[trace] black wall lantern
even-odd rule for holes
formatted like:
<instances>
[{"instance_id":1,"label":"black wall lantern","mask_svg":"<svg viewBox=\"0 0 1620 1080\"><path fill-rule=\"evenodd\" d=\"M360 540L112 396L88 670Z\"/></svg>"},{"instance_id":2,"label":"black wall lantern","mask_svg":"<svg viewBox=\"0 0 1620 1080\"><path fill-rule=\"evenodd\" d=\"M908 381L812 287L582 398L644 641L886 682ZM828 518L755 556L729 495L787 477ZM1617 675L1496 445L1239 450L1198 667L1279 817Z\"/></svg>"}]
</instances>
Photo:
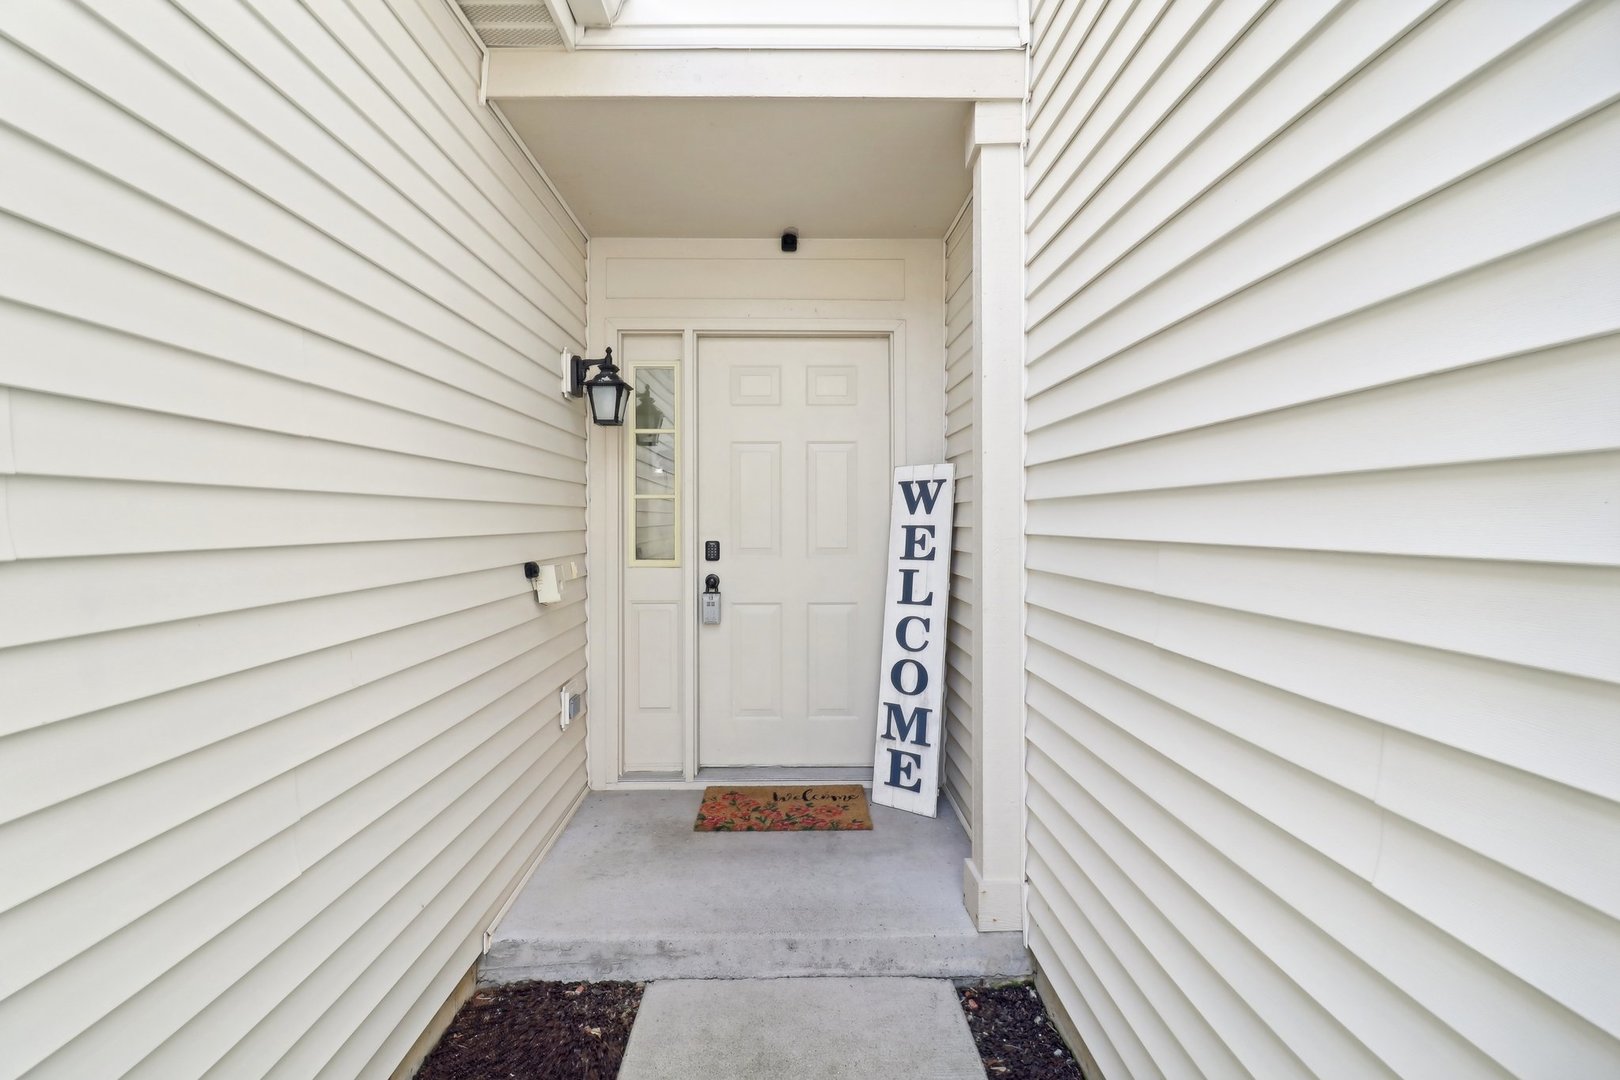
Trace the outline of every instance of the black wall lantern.
<instances>
[{"instance_id":1,"label":"black wall lantern","mask_svg":"<svg viewBox=\"0 0 1620 1080\"><path fill-rule=\"evenodd\" d=\"M602 359L593 360L574 355L567 356L568 396L587 398L594 423L603 426L623 426L631 394L631 387L619 376L610 346ZM598 374L587 380L589 369L594 366L599 368Z\"/></svg>"}]
</instances>

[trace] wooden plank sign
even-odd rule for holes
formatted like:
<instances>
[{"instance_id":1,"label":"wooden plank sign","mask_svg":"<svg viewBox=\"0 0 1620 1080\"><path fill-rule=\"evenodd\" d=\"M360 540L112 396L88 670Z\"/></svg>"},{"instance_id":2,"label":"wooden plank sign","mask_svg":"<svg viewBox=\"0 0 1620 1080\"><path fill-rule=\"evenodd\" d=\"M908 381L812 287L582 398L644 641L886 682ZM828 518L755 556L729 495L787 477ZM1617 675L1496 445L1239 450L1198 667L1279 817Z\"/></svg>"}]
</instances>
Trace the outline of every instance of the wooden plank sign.
<instances>
[{"instance_id":1,"label":"wooden plank sign","mask_svg":"<svg viewBox=\"0 0 1620 1080\"><path fill-rule=\"evenodd\" d=\"M954 497L954 464L897 467L893 492L872 801L929 817L936 816L945 727L943 720L944 670Z\"/></svg>"}]
</instances>

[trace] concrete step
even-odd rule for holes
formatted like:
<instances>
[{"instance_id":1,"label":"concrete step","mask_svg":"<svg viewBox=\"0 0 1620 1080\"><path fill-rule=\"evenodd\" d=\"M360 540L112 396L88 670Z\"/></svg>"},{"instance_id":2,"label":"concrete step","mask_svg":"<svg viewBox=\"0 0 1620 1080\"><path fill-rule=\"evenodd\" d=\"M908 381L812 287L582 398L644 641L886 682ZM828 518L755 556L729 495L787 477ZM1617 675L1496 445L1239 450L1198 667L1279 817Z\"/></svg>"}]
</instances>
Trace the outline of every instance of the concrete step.
<instances>
[{"instance_id":1,"label":"concrete step","mask_svg":"<svg viewBox=\"0 0 1620 1080\"><path fill-rule=\"evenodd\" d=\"M647 987L618 1076L620 1080L711 1080L718 1077L765 1078L772 1080L866 1080L873 1077L905 1077L914 1080L983 1080L985 1073L957 997L949 981L900 978L818 979L659 982Z\"/></svg>"},{"instance_id":2,"label":"concrete step","mask_svg":"<svg viewBox=\"0 0 1620 1080\"><path fill-rule=\"evenodd\" d=\"M1023 975L1031 969L1019 933L978 933L961 906L961 874L969 843L954 817L927 819L874 806L874 830L866 833L698 833L693 830L700 792L592 793L503 919L480 969L480 981L733 979L820 976L912 976L954 978Z\"/></svg>"}]
</instances>

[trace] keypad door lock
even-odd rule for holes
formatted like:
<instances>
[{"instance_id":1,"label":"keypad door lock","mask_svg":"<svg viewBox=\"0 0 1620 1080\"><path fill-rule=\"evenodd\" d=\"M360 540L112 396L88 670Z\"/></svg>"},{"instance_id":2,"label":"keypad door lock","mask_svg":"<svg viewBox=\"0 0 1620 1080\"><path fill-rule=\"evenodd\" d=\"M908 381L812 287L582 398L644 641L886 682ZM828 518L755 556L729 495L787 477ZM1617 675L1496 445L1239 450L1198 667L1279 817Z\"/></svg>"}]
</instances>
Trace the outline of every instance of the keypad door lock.
<instances>
[{"instance_id":1,"label":"keypad door lock","mask_svg":"<svg viewBox=\"0 0 1620 1080\"><path fill-rule=\"evenodd\" d=\"M719 580L718 574L707 574L704 580L704 590L700 597L701 621L703 625L718 625L720 621L720 603Z\"/></svg>"}]
</instances>

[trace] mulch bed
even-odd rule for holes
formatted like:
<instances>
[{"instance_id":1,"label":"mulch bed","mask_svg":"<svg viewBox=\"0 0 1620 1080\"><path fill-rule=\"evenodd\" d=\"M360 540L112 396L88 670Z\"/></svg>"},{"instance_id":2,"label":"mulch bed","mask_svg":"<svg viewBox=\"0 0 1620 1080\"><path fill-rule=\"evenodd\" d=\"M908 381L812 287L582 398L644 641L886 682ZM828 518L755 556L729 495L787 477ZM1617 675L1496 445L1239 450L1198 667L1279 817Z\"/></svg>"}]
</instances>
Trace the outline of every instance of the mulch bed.
<instances>
[{"instance_id":1,"label":"mulch bed","mask_svg":"<svg viewBox=\"0 0 1620 1080\"><path fill-rule=\"evenodd\" d=\"M564 983L526 982L478 989L460 1010L417 1074L420 1080L615 1080L643 993L643 984L627 982Z\"/></svg>"},{"instance_id":2,"label":"mulch bed","mask_svg":"<svg viewBox=\"0 0 1620 1080\"><path fill-rule=\"evenodd\" d=\"M994 986L969 986L958 989L968 1023L990 1080L1082 1080L1082 1070L1050 1019L1033 985L1025 982Z\"/></svg>"}]
</instances>

